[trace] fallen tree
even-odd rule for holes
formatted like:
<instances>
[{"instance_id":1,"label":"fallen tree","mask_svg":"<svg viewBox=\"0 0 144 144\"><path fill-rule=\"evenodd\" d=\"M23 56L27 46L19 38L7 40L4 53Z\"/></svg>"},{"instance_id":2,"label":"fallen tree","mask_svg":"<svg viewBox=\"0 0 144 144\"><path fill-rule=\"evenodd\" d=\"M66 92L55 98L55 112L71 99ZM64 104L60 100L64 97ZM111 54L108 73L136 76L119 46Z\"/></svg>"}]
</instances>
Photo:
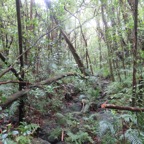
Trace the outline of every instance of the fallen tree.
<instances>
[{"instance_id":1,"label":"fallen tree","mask_svg":"<svg viewBox=\"0 0 144 144\"><path fill-rule=\"evenodd\" d=\"M69 72L69 73L62 74L58 76L56 76L52 78L47 79L38 83L34 85L32 85L32 87L35 86L36 87L37 86L44 85L48 85L61 79L68 76L78 76L78 74L73 72Z\"/></svg>"},{"instance_id":2,"label":"fallen tree","mask_svg":"<svg viewBox=\"0 0 144 144\"><path fill-rule=\"evenodd\" d=\"M19 98L23 96L29 92L30 90L31 89L26 89L22 91L20 91L14 94L7 98L8 99L4 102L6 103L0 104L0 106L3 110L4 109L8 106L13 102L17 100Z\"/></svg>"},{"instance_id":3,"label":"fallen tree","mask_svg":"<svg viewBox=\"0 0 144 144\"><path fill-rule=\"evenodd\" d=\"M57 81L65 77L72 76L77 76L77 74L75 73L70 72L68 73L62 74L58 76L56 76L52 78L50 78L46 80L40 82L34 85L29 86L25 89L21 91L19 91L16 93L8 97L6 101L4 103L0 104L0 106L3 110L4 109L10 105L12 103L21 97L25 96L25 94L26 94L32 89L36 87L41 87L43 85L48 85L52 84L52 83Z\"/></svg>"},{"instance_id":4,"label":"fallen tree","mask_svg":"<svg viewBox=\"0 0 144 144\"><path fill-rule=\"evenodd\" d=\"M125 106L119 106L112 104L107 104L105 103L101 105L101 108L116 109L119 110L126 110L136 112L144 112L144 108L133 107Z\"/></svg>"}]
</instances>

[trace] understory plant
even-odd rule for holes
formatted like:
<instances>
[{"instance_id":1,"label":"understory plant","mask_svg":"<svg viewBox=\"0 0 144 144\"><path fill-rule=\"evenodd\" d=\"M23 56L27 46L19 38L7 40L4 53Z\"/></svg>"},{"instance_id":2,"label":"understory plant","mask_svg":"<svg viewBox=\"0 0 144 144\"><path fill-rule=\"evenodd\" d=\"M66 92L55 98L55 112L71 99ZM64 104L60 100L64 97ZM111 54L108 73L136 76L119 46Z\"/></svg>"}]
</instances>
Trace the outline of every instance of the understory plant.
<instances>
[{"instance_id":1,"label":"understory plant","mask_svg":"<svg viewBox=\"0 0 144 144\"><path fill-rule=\"evenodd\" d=\"M34 134L39 127L37 124L27 124L26 122L22 122L17 129L13 130L11 130L11 126L13 125L8 125L7 130L5 130L0 134L0 138L3 143L6 144L31 144L32 135Z\"/></svg>"}]
</instances>

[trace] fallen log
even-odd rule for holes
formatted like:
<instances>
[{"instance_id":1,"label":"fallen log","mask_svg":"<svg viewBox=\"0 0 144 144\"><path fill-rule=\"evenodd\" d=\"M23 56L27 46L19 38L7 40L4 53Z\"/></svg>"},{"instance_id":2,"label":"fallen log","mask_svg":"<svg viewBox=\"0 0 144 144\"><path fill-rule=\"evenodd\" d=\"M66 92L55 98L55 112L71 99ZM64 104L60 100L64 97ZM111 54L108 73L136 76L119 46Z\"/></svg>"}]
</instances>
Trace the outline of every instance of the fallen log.
<instances>
[{"instance_id":1,"label":"fallen log","mask_svg":"<svg viewBox=\"0 0 144 144\"><path fill-rule=\"evenodd\" d=\"M26 89L22 91L19 91L16 93L7 98L8 99L4 102L6 103L0 104L0 106L3 110L4 109L8 106L13 102L19 98L23 96L30 91L30 89Z\"/></svg>"},{"instance_id":2,"label":"fallen log","mask_svg":"<svg viewBox=\"0 0 144 144\"><path fill-rule=\"evenodd\" d=\"M35 86L39 85L37 86L42 85L48 85L61 79L65 77L72 76L77 76L77 74L73 72L69 72L69 73L62 74L58 76L56 76L52 78L50 78L46 80L40 82L35 85Z\"/></svg>"},{"instance_id":3,"label":"fallen log","mask_svg":"<svg viewBox=\"0 0 144 144\"><path fill-rule=\"evenodd\" d=\"M101 105L101 108L116 109L119 110L124 110L136 112L144 112L144 108L133 107L125 106L119 106L112 104L107 104L105 103Z\"/></svg>"},{"instance_id":4,"label":"fallen log","mask_svg":"<svg viewBox=\"0 0 144 144\"><path fill-rule=\"evenodd\" d=\"M12 83L22 83L26 85L30 85L31 83L23 81L13 81L9 80L11 81L4 81L6 82L0 81L0 85L2 85Z\"/></svg>"},{"instance_id":5,"label":"fallen log","mask_svg":"<svg viewBox=\"0 0 144 144\"><path fill-rule=\"evenodd\" d=\"M26 89L21 91L19 91L16 93L8 97L6 101L4 103L0 104L0 108L1 106L3 110L4 109L10 105L10 104L18 99L23 96L25 96L25 94L26 94L32 89L35 87L41 87L41 85L50 85L50 84L59 80L65 77L71 76L75 76L78 74L70 72L68 73L62 74L58 76L56 76L52 78L50 78L44 81L38 83L34 85L32 85Z\"/></svg>"}]
</instances>

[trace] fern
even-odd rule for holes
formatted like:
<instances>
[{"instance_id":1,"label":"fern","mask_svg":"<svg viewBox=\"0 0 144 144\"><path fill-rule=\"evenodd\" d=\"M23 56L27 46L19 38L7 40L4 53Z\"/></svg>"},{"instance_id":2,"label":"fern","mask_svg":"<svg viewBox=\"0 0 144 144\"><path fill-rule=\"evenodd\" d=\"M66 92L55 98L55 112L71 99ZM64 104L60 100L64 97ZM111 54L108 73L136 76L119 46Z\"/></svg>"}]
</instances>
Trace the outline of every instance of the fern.
<instances>
[{"instance_id":1,"label":"fern","mask_svg":"<svg viewBox=\"0 0 144 144\"><path fill-rule=\"evenodd\" d=\"M49 139L58 139L61 134L61 129L62 128L58 127L53 130L51 132L49 136Z\"/></svg>"},{"instance_id":2,"label":"fern","mask_svg":"<svg viewBox=\"0 0 144 144\"><path fill-rule=\"evenodd\" d=\"M113 124L110 123L110 122L103 120L99 122L99 129L98 129L100 137L103 137L101 136L105 135L105 134L109 129L111 133L113 136L115 133L114 127Z\"/></svg>"},{"instance_id":3,"label":"fern","mask_svg":"<svg viewBox=\"0 0 144 144\"><path fill-rule=\"evenodd\" d=\"M9 110L9 116L13 116L17 109L19 105L19 101L15 101L15 103L14 101Z\"/></svg>"},{"instance_id":4,"label":"fern","mask_svg":"<svg viewBox=\"0 0 144 144\"><path fill-rule=\"evenodd\" d=\"M125 138L128 139L131 144L143 144L143 143L139 136L139 132L135 129L136 130L132 129L128 129L124 135Z\"/></svg>"},{"instance_id":5,"label":"fern","mask_svg":"<svg viewBox=\"0 0 144 144\"><path fill-rule=\"evenodd\" d=\"M7 138L8 139L4 139L1 141L5 144L18 144L12 140Z\"/></svg>"},{"instance_id":6,"label":"fern","mask_svg":"<svg viewBox=\"0 0 144 144\"><path fill-rule=\"evenodd\" d=\"M18 128L21 132L23 135L29 135L34 133L39 127L39 125L35 124L31 123L33 124L28 124L25 122L21 122L21 124Z\"/></svg>"},{"instance_id":7,"label":"fern","mask_svg":"<svg viewBox=\"0 0 144 144\"><path fill-rule=\"evenodd\" d=\"M80 131L75 134L73 134L73 133L69 131L67 132L68 138L66 138L66 141L69 142L74 142L76 144L82 144L84 142L89 142L94 143L94 142L87 132L84 132Z\"/></svg>"},{"instance_id":8,"label":"fern","mask_svg":"<svg viewBox=\"0 0 144 144\"><path fill-rule=\"evenodd\" d=\"M30 137L26 137L22 135L17 137L16 136L16 140L18 144L31 144L31 142Z\"/></svg>"},{"instance_id":9,"label":"fern","mask_svg":"<svg viewBox=\"0 0 144 144\"><path fill-rule=\"evenodd\" d=\"M136 115L132 114L134 115L130 114L132 115L128 114L124 114L119 117L123 119L124 119L125 122L134 122L132 123L137 124L137 119Z\"/></svg>"},{"instance_id":10,"label":"fern","mask_svg":"<svg viewBox=\"0 0 144 144\"><path fill-rule=\"evenodd\" d=\"M119 92L122 88L122 87L121 83L117 82L113 82L109 85L108 86L106 89L106 92L109 94L114 94Z\"/></svg>"}]
</instances>

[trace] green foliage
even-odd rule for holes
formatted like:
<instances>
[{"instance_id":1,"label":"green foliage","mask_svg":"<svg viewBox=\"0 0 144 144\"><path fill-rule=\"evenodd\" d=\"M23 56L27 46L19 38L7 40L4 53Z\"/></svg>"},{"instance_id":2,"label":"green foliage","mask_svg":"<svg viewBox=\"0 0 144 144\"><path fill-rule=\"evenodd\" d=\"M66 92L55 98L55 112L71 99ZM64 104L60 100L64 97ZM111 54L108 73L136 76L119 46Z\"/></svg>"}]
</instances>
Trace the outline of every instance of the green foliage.
<instances>
[{"instance_id":1,"label":"green foliage","mask_svg":"<svg viewBox=\"0 0 144 144\"><path fill-rule=\"evenodd\" d=\"M109 85L108 86L106 91L108 94L112 94L119 93L122 89L122 84L120 82L116 81L117 82L113 82Z\"/></svg>"},{"instance_id":2,"label":"green foliage","mask_svg":"<svg viewBox=\"0 0 144 144\"><path fill-rule=\"evenodd\" d=\"M16 144L18 143L8 138L4 139L6 140L2 140L4 144Z\"/></svg>"},{"instance_id":3,"label":"green foliage","mask_svg":"<svg viewBox=\"0 0 144 144\"><path fill-rule=\"evenodd\" d=\"M8 111L9 116L13 116L14 114L17 110L19 105L19 101L15 101L10 107Z\"/></svg>"},{"instance_id":4,"label":"green foliage","mask_svg":"<svg viewBox=\"0 0 144 144\"><path fill-rule=\"evenodd\" d=\"M128 139L128 141L132 144L143 144L144 140L143 138L143 141L141 136L140 138L140 132L138 130L134 129L128 129L125 133L123 137L126 137L124 138Z\"/></svg>"},{"instance_id":5,"label":"green foliage","mask_svg":"<svg viewBox=\"0 0 144 144\"><path fill-rule=\"evenodd\" d=\"M115 134L115 130L114 129L113 124L107 121L103 120L104 121L100 121L99 124L99 133L100 137L101 137L107 133L108 133L109 130L110 132L110 134L113 135Z\"/></svg>"},{"instance_id":6,"label":"green foliage","mask_svg":"<svg viewBox=\"0 0 144 144\"><path fill-rule=\"evenodd\" d=\"M55 92L57 91L55 90L59 88L59 86L53 85L47 85L49 86L44 86L43 89L36 88L35 90L31 90L30 94L31 96L27 98L30 100L26 101L29 103L30 101L30 103L33 107L39 111L40 111L44 114L49 112L51 111L56 112L61 109L62 103L61 89L59 92ZM31 98L32 96L33 98L33 99ZM49 107L49 109L46 108Z\"/></svg>"},{"instance_id":7,"label":"green foliage","mask_svg":"<svg viewBox=\"0 0 144 144\"><path fill-rule=\"evenodd\" d=\"M35 96L35 98L43 97L45 94L46 93L42 90L38 88L34 89L36 90L32 90L31 89L30 94Z\"/></svg>"},{"instance_id":8,"label":"green foliage","mask_svg":"<svg viewBox=\"0 0 144 144\"><path fill-rule=\"evenodd\" d=\"M92 98L97 99L100 93L100 90L98 89L94 90L96 89L90 88L89 88L87 92L91 97Z\"/></svg>"},{"instance_id":9,"label":"green foliage","mask_svg":"<svg viewBox=\"0 0 144 144\"><path fill-rule=\"evenodd\" d=\"M36 124L28 124L25 122L21 122L21 124L18 128L19 131L20 129L21 134L26 135L30 135L34 134L34 132L40 127Z\"/></svg>"},{"instance_id":10,"label":"green foliage","mask_svg":"<svg viewBox=\"0 0 144 144\"><path fill-rule=\"evenodd\" d=\"M16 129L18 130L12 131L10 131L11 127L11 124L8 128L8 129L7 133L3 133L0 135L0 139L1 138L3 143L6 144L30 144L31 142L31 137L32 139L31 135L33 135L35 131L39 128L39 126L35 124L27 124L26 122L22 122L20 126Z\"/></svg>"},{"instance_id":11,"label":"green foliage","mask_svg":"<svg viewBox=\"0 0 144 144\"><path fill-rule=\"evenodd\" d=\"M80 131L75 134L73 134L73 133L69 131L67 132L68 138L66 138L67 143L68 142L71 142L73 144L81 144L85 142L89 143L88 142L94 143L94 142L87 132Z\"/></svg>"},{"instance_id":12,"label":"green foliage","mask_svg":"<svg viewBox=\"0 0 144 144\"><path fill-rule=\"evenodd\" d=\"M97 133L100 137L102 141L101 142L103 143L114 144L118 142L124 143L141 144L144 142L144 133L139 128L139 126L137 122L137 118L135 114L129 113L131 114L123 114L119 116L116 116L115 114L114 119L115 119L114 121L108 120L100 120L99 122L99 126L97 130ZM125 124L129 128L122 134L118 133L121 131L123 131L126 129L123 129L124 127Z\"/></svg>"},{"instance_id":13,"label":"green foliage","mask_svg":"<svg viewBox=\"0 0 144 144\"><path fill-rule=\"evenodd\" d=\"M20 136L19 136L16 138L16 142L19 144L30 144L31 142L30 137L26 136L28 137L22 135Z\"/></svg>"},{"instance_id":14,"label":"green foliage","mask_svg":"<svg viewBox=\"0 0 144 144\"><path fill-rule=\"evenodd\" d=\"M34 88L28 95L28 100L26 100L26 105L29 105L33 108L38 110L44 114L47 113L56 113L55 115L58 119L58 125L66 128L67 138L66 140L71 143L76 143L80 144L84 142L88 142L93 143L92 137L97 135L102 139L101 143L116 143L120 136L121 132L126 130L122 130L122 125L120 121L112 122L109 119L95 120L98 115L86 113L89 109L91 102L96 101L103 92L107 94L104 99L108 99L110 103L122 105L129 105L132 94L132 73L133 67L132 63L135 59L138 66L134 68L139 72L143 73L143 67L142 69L144 55L143 48L143 24L144 26L143 10L144 2L139 0L138 35L139 42L138 46L137 55L133 54L132 49L135 41L133 36L134 20L132 13L132 9L128 2L114 0L116 1L98 0L72 0L65 0L51 1L51 9L47 8L41 7L35 3L31 5L30 0L21 2L21 18L22 24L23 50L30 49L24 55L24 81L34 84L41 81L63 72L73 71L80 72L78 68L78 62L75 54L73 57L59 28L62 28L70 40L82 62L89 73L90 65L95 73L92 75L99 74L96 76L90 76L85 79L73 77L65 80L61 80L60 84L72 82L76 88L86 94L86 98L84 110L75 116L72 114L66 115L59 112L63 107L63 99L64 95L68 90L62 89L58 91L58 87L53 85L45 86L41 86L41 88ZM0 31L1 35L0 46L0 53L3 54L6 60L2 65L0 60L0 70L3 71L7 69L11 64L19 76L21 75L20 70L20 60L15 58L19 56L18 45L18 31L17 29L15 1L13 0L6 0L4 1L0 1ZM121 114L114 116L125 122L129 127L123 136L122 141L125 137L130 143L143 143L142 134L144 123L143 121L144 117L141 113L136 116L131 113ZM18 129L19 134L13 137L12 133L8 133L6 139L4 139L6 143L18 143L23 144L30 143L30 137L37 128L37 125L22 123ZM15 83L4 85L0 85L0 103L4 103L9 96L18 91L19 84ZM13 116L17 109L19 102L14 102L7 111L0 114L0 118L4 118L6 116ZM110 69L114 72L115 82L111 82L105 91L101 82L104 78L106 80L111 76ZM16 81L20 79L16 77L10 72L8 72L1 77L1 82L9 81ZM61 130L56 129L56 130L52 132L52 136L59 137ZM102 6L104 6L104 17L102 15ZM76 128L78 132L71 131ZM105 18L107 25L105 25L104 19ZM116 55L119 51L121 55ZM136 94L140 94L138 90ZM58 26L55 21L58 21ZM84 35L81 34L83 30Z\"/></svg>"},{"instance_id":15,"label":"green foliage","mask_svg":"<svg viewBox=\"0 0 144 144\"><path fill-rule=\"evenodd\" d=\"M137 118L135 114L122 114L121 116L120 114L120 119L121 117L124 121L129 123L130 125L130 123L133 124L137 125L138 123L137 122Z\"/></svg>"},{"instance_id":16,"label":"green foliage","mask_svg":"<svg viewBox=\"0 0 144 144\"><path fill-rule=\"evenodd\" d=\"M49 139L59 139L61 134L61 130L62 131L60 127L58 127L53 130L51 132L49 136Z\"/></svg>"}]
</instances>

